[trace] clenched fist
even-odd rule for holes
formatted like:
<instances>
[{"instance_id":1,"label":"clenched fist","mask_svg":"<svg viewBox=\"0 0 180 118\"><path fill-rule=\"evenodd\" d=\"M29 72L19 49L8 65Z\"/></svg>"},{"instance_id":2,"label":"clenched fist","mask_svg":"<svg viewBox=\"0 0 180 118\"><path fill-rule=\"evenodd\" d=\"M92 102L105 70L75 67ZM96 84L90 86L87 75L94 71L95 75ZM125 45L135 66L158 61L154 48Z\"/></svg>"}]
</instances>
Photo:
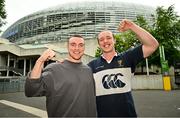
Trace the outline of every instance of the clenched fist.
<instances>
[{"instance_id":1,"label":"clenched fist","mask_svg":"<svg viewBox=\"0 0 180 118\"><path fill-rule=\"evenodd\" d=\"M132 21L125 19L123 19L119 24L118 30L121 32L124 32L130 29L131 29L134 24Z\"/></svg>"},{"instance_id":2,"label":"clenched fist","mask_svg":"<svg viewBox=\"0 0 180 118\"><path fill-rule=\"evenodd\" d=\"M42 62L43 62L47 61L51 59L55 56L55 52L51 49L46 49L48 50L45 50L41 56L40 56L38 60Z\"/></svg>"}]
</instances>

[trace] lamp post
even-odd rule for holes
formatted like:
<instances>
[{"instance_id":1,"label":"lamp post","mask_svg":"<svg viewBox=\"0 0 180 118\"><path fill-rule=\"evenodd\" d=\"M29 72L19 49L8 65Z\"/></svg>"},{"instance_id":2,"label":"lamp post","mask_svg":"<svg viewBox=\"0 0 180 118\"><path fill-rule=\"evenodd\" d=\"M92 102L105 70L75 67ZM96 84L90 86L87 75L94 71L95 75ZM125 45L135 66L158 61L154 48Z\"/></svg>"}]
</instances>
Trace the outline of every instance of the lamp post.
<instances>
[{"instance_id":1,"label":"lamp post","mask_svg":"<svg viewBox=\"0 0 180 118\"><path fill-rule=\"evenodd\" d=\"M168 61L166 60L165 59L164 46L162 45L159 46L160 57L161 67L163 78L163 82L164 90L171 90L171 84L170 80L169 71Z\"/></svg>"}]
</instances>

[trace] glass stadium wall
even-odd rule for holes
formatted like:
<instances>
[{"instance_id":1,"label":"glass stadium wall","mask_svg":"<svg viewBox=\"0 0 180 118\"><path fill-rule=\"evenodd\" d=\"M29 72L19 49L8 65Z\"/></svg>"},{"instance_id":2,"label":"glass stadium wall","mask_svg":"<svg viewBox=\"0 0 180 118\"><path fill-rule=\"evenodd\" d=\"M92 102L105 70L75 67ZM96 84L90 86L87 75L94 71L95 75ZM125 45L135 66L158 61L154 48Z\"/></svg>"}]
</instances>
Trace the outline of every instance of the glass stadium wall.
<instances>
[{"instance_id":1,"label":"glass stadium wall","mask_svg":"<svg viewBox=\"0 0 180 118\"><path fill-rule=\"evenodd\" d=\"M151 13L152 14L154 13L153 9L148 7L131 4L113 3L107 4L109 3L96 3L88 5L88 3L86 4L78 5L70 5L66 7L42 12L30 15L21 19L18 21L5 32L2 36L3 37L8 39L12 42L20 44L35 43L44 43L62 41L75 34L79 34L85 37L85 39L93 39L95 38L97 33L105 29L107 29L113 31L114 33L118 33L117 28L120 21L125 18L128 19L133 20L135 19L137 15L142 15L147 19L149 23L152 23Z\"/></svg>"}]
</instances>

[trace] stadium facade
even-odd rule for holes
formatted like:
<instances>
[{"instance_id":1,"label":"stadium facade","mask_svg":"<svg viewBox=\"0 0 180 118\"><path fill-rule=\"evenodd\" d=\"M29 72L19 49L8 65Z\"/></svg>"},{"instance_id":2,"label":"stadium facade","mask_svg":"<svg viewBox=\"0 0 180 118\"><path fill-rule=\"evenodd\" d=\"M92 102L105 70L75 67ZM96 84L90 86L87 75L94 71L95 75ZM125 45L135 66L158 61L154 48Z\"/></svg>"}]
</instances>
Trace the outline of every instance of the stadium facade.
<instances>
[{"instance_id":1,"label":"stadium facade","mask_svg":"<svg viewBox=\"0 0 180 118\"><path fill-rule=\"evenodd\" d=\"M131 20L135 20L137 15L143 15L149 23L152 23L152 19L151 15L155 13L154 8L147 6L129 3L106 1L102 2L100 1L98 2L81 2L65 4L58 6L42 10L31 14L22 18L16 22L11 26L2 34L2 38L8 39L11 42L19 44L27 44L55 42L65 40L70 36L75 34L79 34L85 37L85 39L94 39L97 33L104 29L108 29L113 31L114 33L118 33L117 28L120 21L125 18Z\"/></svg>"},{"instance_id":2,"label":"stadium facade","mask_svg":"<svg viewBox=\"0 0 180 118\"><path fill-rule=\"evenodd\" d=\"M83 57L83 62L87 63L94 58L95 52L97 48L97 42L95 39L96 34L102 30L107 29L113 31L114 33L118 33L117 28L119 23L122 19L126 19L135 20L137 15L143 15L149 23L152 23L151 15L155 13L155 9L151 7L135 4L118 2L108 1L103 2L84 2L70 3L46 9L36 12L24 17L17 21L12 25L2 34L1 38L8 39L9 42L5 41L4 40L0 41L0 74L3 76L13 76L18 74L16 73L20 73L25 76L32 68L36 60L45 49L50 48L54 50L57 54L57 58L65 58L68 53L66 47L66 41L68 37L75 34L79 34L83 36L86 40L86 47L85 54Z\"/></svg>"}]
</instances>

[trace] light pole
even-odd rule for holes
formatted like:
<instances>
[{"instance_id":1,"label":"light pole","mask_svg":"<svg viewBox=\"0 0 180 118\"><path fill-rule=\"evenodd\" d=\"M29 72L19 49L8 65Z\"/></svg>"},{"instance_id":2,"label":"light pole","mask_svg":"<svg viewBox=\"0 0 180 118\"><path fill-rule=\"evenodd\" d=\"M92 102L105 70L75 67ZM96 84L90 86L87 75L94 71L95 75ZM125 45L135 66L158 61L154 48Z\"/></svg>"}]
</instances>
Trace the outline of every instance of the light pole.
<instances>
[{"instance_id":1,"label":"light pole","mask_svg":"<svg viewBox=\"0 0 180 118\"><path fill-rule=\"evenodd\" d=\"M166 60L165 59L164 46L162 45L159 46L160 57L161 67L163 78L163 82L164 90L171 90L171 84L170 80L169 71L168 61Z\"/></svg>"}]
</instances>

